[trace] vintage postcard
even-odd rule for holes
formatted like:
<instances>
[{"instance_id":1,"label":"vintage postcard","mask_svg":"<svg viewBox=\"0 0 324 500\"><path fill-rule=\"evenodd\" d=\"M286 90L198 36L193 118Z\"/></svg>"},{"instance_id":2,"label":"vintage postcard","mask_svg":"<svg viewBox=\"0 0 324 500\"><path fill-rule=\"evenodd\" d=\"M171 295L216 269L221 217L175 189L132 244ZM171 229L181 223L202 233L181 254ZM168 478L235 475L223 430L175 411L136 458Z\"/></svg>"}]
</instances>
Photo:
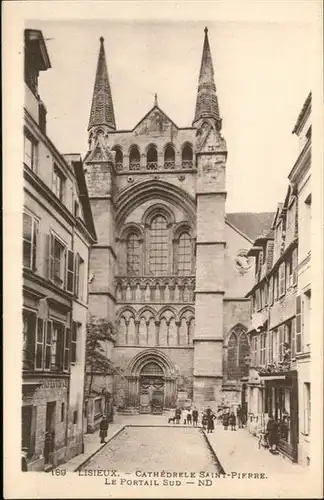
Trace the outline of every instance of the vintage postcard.
<instances>
[{"instance_id":1,"label":"vintage postcard","mask_svg":"<svg viewBox=\"0 0 324 500\"><path fill-rule=\"evenodd\" d=\"M323 481L323 373L323 145L322 2L292 0L288 2L227 1L201 2L5 2L3 32L4 88L4 367L4 498L321 498Z\"/></svg>"}]
</instances>

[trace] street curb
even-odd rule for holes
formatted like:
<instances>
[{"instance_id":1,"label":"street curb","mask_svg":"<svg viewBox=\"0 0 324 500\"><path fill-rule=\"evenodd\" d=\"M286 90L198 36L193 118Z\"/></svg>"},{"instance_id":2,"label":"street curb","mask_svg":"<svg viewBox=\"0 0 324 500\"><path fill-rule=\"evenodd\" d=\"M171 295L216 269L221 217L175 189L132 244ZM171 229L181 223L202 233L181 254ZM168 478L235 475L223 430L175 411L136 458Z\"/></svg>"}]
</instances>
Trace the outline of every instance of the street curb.
<instances>
[{"instance_id":1,"label":"street curb","mask_svg":"<svg viewBox=\"0 0 324 500\"><path fill-rule=\"evenodd\" d=\"M210 450L213 456L216 463L220 470L219 471L220 474L225 474L225 471L219 460L213 447L207 435L206 431L202 430L202 432L204 436Z\"/></svg>"},{"instance_id":2,"label":"street curb","mask_svg":"<svg viewBox=\"0 0 324 500\"><path fill-rule=\"evenodd\" d=\"M108 440L108 441L101 446L94 452L90 455L80 464L79 464L73 472L78 472L80 468L84 466L87 463L100 451L113 439L122 431L127 427L128 427L128 425L124 425L113 434Z\"/></svg>"}]
</instances>

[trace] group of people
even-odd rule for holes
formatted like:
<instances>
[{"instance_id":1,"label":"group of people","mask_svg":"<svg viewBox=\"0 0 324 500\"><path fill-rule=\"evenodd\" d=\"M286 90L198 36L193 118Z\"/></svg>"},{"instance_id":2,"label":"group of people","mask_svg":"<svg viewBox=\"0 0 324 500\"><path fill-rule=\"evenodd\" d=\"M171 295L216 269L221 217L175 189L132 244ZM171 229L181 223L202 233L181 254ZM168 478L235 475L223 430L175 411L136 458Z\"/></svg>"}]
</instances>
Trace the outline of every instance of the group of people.
<instances>
[{"instance_id":1,"label":"group of people","mask_svg":"<svg viewBox=\"0 0 324 500\"><path fill-rule=\"evenodd\" d=\"M196 426L198 425L198 411L195 407L193 410L189 409L185 412L184 420L183 422L186 426L186 424ZM178 424L180 423L182 414L182 410L178 407L175 411L175 414L173 418L169 419L169 422L172 421Z\"/></svg>"}]
</instances>

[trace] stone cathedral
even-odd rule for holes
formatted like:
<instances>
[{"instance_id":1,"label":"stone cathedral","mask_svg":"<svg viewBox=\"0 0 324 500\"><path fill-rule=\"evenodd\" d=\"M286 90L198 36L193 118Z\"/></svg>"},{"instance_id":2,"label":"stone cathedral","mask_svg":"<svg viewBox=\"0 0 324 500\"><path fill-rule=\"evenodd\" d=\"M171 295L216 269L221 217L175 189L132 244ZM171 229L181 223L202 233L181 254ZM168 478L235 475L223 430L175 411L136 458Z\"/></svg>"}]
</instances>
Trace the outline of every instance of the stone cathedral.
<instances>
[{"instance_id":1,"label":"stone cathedral","mask_svg":"<svg viewBox=\"0 0 324 500\"><path fill-rule=\"evenodd\" d=\"M264 214L225 214L226 190L227 146L222 134L222 124L207 27L205 29L195 108L191 126L180 128L160 107L156 96L152 107L140 121L128 130L118 130L114 114L113 93L110 85L103 37L100 38L100 47L88 129L89 145L84 161L88 189L98 242L92 248L90 262L89 308L92 315L116 321L118 331L112 354L113 361L123 369L123 376L115 376L114 396L117 407L136 412L159 413L165 409L175 407L180 393L193 400L197 406L216 406L223 399L241 403L242 389L247 371L245 360L249 347L246 333L249 321L249 301L244 297L254 281L252 261L246 254L252 243L268 222Z\"/></svg>"}]
</instances>

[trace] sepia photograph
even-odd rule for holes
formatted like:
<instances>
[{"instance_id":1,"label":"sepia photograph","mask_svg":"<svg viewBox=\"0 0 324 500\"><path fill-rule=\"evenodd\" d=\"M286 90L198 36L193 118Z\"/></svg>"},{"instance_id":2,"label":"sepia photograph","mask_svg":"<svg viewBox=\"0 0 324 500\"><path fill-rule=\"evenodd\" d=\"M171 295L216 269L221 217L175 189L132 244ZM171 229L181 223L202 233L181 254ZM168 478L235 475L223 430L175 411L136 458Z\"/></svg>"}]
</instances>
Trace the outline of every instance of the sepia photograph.
<instances>
[{"instance_id":1,"label":"sepia photograph","mask_svg":"<svg viewBox=\"0 0 324 500\"><path fill-rule=\"evenodd\" d=\"M17 85L22 88L21 115L17 123L18 165L9 180L17 198L11 202L18 222L17 259L12 256L20 281L10 283L18 305L11 314L16 323L15 360L17 422L9 422L16 437L13 477L22 477L23 491L9 483L6 498L17 498L17 490L25 498L137 498L267 498L271 497L320 498L322 485L321 455L322 429L322 372L313 382L322 362L323 317L313 318L323 289L313 279L321 279L323 260L313 269L322 250L322 214L318 219L320 172L319 156L313 158L312 143L319 114L316 70L323 64L317 59L319 28L312 17L294 16L293 4L309 5L321 16L320 2L283 2L288 13L280 20L221 17L223 2L202 2L202 12L197 2L181 2L166 14L155 1L155 17L145 16L145 2L54 2L45 17L45 2L14 2L35 7L19 22L17 44L21 65L16 74ZM133 3L142 9L143 17L126 13ZM186 6L201 14L180 17ZM64 4L70 4L70 14L64 14ZM112 8L124 15L109 15Z\"/></svg>"}]
</instances>

